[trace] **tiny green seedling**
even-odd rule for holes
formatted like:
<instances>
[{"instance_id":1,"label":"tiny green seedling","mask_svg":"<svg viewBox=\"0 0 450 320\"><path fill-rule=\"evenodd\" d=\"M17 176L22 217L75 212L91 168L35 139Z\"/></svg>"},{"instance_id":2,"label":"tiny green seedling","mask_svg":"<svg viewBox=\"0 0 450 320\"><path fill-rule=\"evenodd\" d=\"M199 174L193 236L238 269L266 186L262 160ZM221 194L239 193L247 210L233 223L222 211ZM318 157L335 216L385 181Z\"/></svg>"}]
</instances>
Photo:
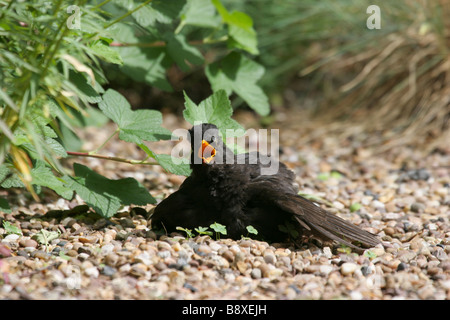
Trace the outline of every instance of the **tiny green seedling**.
<instances>
[{"instance_id":1,"label":"tiny green seedling","mask_svg":"<svg viewBox=\"0 0 450 320\"><path fill-rule=\"evenodd\" d=\"M208 231L208 227L204 227L198 226L200 227L195 228L195 231L199 234L207 235L212 236L213 234L213 232L212 231Z\"/></svg>"},{"instance_id":2,"label":"tiny green seedling","mask_svg":"<svg viewBox=\"0 0 450 320\"><path fill-rule=\"evenodd\" d=\"M49 242L59 237L61 233L58 231L48 231L44 229L41 229L39 232L32 236L33 239L37 241L41 244L45 245L46 249L47 252L48 250L48 248Z\"/></svg>"},{"instance_id":3,"label":"tiny green seedling","mask_svg":"<svg viewBox=\"0 0 450 320\"><path fill-rule=\"evenodd\" d=\"M8 235L9 234L23 235L21 229L18 227L14 225L7 221L3 221L3 227Z\"/></svg>"},{"instance_id":4,"label":"tiny green seedling","mask_svg":"<svg viewBox=\"0 0 450 320\"><path fill-rule=\"evenodd\" d=\"M191 229L189 229L181 227L176 227L177 230L184 231L189 239L193 238L194 236L194 234L193 234Z\"/></svg>"},{"instance_id":5,"label":"tiny green seedling","mask_svg":"<svg viewBox=\"0 0 450 320\"><path fill-rule=\"evenodd\" d=\"M359 209L363 206L359 203L353 203L350 207L350 211L353 212L357 212L355 211L361 210Z\"/></svg>"},{"instance_id":6,"label":"tiny green seedling","mask_svg":"<svg viewBox=\"0 0 450 320\"><path fill-rule=\"evenodd\" d=\"M210 225L210 226L216 233L216 240L220 240L220 234L227 235L227 233L226 226L223 225L216 222Z\"/></svg>"}]
</instances>

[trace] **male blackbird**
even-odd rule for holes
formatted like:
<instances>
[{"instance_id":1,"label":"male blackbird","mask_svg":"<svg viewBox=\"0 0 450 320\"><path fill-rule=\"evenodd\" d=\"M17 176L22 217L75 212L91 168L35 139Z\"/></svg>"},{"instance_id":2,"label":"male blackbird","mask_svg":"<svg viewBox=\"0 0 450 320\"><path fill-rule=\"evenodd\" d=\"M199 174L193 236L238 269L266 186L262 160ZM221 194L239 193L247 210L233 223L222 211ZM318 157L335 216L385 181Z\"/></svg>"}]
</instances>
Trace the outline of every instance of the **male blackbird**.
<instances>
[{"instance_id":1,"label":"male blackbird","mask_svg":"<svg viewBox=\"0 0 450 320\"><path fill-rule=\"evenodd\" d=\"M326 211L307 199L298 195L294 185L295 175L280 161L277 173L269 175L261 174L261 169L268 166L268 157L261 155L257 152L235 155L221 140L217 126L210 124L201 124L189 129L192 152L191 157L191 174L182 184L178 190L166 198L155 208L152 218L152 228L163 228L169 232L175 230L177 226L192 229L200 226L207 227L215 221L226 226L228 236L235 239L248 234L246 227L252 225L258 232L258 238L275 243L287 239L286 230L278 226L289 225L300 234L308 234L336 241L359 250L352 242L356 242L366 247L373 247L380 242L376 236ZM245 159L245 164L239 164Z\"/></svg>"}]
</instances>

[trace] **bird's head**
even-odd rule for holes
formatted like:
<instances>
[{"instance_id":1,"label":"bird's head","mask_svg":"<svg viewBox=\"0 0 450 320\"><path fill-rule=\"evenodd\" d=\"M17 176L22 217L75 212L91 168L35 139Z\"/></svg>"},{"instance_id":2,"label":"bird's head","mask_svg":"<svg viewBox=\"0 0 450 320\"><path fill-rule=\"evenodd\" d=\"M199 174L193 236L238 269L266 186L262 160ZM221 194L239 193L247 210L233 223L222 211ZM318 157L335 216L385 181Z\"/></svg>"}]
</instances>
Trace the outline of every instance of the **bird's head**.
<instances>
[{"instance_id":1,"label":"bird's head","mask_svg":"<svg viewBox=\"0 0 450 320\"><path fill-rule=\"evenodd\" d=\"M191 165L200 164L212 164L217 162L221 163L218 159L224 160L222 159L227 149L224 145L223 141L220 136L219 129L213 124L206 123L202 123L194 126L189 130L192 153L191 158Z\"/></svg>"}]
</instances>

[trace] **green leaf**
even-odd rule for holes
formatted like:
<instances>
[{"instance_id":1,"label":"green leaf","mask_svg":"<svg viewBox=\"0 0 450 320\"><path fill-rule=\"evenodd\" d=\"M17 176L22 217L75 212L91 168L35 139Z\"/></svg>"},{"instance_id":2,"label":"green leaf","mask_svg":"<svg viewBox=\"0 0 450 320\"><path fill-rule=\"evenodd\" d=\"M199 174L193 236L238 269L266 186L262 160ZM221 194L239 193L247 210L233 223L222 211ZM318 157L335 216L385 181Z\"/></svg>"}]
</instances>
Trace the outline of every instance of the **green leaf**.
<instances>
[{"instance_id":1,"label":"green leaf","mask_svg":"<svg viewBox=\"0 0 450 320\"><path fill-rule=\"evenodd\" d=\"M9 204L7 200L3 198L0 198L0 211L7 213L11 213L11 210Z\"/></svg>"},{"instance_id":2,"label":"green leaf","mask_svg":"<svg viewBox=\"0 0 450 320\"><path fill-rule=\"evenodd\" d=\"M364 256L370 259L373 259L377 257L376 253L372 252L374 251L367 250L365 251L364 252Z\"/></svg>"},{"instance_id":3,"label":"green leaf","mask_svg":"<svg viewBox=\"0 0 450 320\"><path fill-rule=\"evenodd\" d=\"M152 2L143 7L132 14L133 18L142 26L146 28L146 27L153 26L157 22L168 24L178 17L181 11L186 3L186 0L153 0ZM128 5L128 10L130 9Z\"/></svg>"},{"instance_id":4,"label":"green leaf","mask_svg":"<svg viewBox=\"0 0 450 320\"><path fill-rule=\"evenodd\" d=\"M206 71L207 77L211 84L214 92L222 89L226 91L228 95L234 92L239 96L254 110L259 114L265 116L270 112L270 108L268 99L264 92L256 83L261 78L265 71L264 67L242 55L236 52L232 52L223 59L207 66Z\"/></svg>"},{"instance_id":5,"label":"green leaf","mask_svg":"<svg viewBox=\"0 0 450 320\"><path fill-rule=\"evenodd\" d=\"M139 147L149 156L154 159L167 171L177 175L188 176L192 173L189 165L189 159L175 158L170 155L164 154L157 154L150 150L147 146L143 144L139 144Z\"/></svg>"},{"instance_id":6,"label":"green leaf","mask_svg":"<svg viewBox=\"0 0 450 320\"><path fill-rule=\"evenodd\" d=\"M43 161L36 161L35 167L31 170L31 174L33 179L31 184L37 185L44 186L49 188L53 190L61 196L66 199L70 200L73 196L73 190L65 186L65 181L58 177L53 173L49 167L47 167Z\"/></svg>"},{"instance_id":7,"label":"green leaf","mask_svg":"<svg viewBox=\"0 0 450 320\"><path fill-rule=\"evenodd\" d=\"M12 234L23 235L21 229L18 227L14 225L7 221L3 221L3 228L4 228L6 233L8 234Z\"/></svg>"},{"instance_id":8,"label":"green leaf","mask_svg":"<svg viewBox=\"0 0 450 320\"><path fill-rule=\"evenodd\" d=\"M363 206L359 203L353 203L350 207L350 211L353 212L357 212L355 211L361 210L359 209Z\"/></svg>"},{"instance_id":9,"label":"green leaf","mask_svg":"<svg viewBox=\"0 0 450 320\"><path fill-rule=\"evenodd\" d=\"M231 118L233 111L229 100L225 91L220 89L211 96L203 101L197 106L184 92L185 100L185 110L183 111L183 115L186 120L193 125L199 122L204 123L211 123L216 125L219 129L223 137L226 137L226 129L239 130L244 134L244 130L240 124Z\"/></svg>"},{"instance_id":10,"label":"green leaf","mask_svg":"<svg viewBox=\"0 0 450 320\"><path fill-rule=\"evenodd\" d=\"M186 40L184 35L175 35L169 37L167 41L167 52L180 68L184 72L191 70L190 66L185 62L187 61L194 65L200 65L204 63L204 59L203 56L198 49L190 45Z\"/></svg>"},{"instance_id":11,"label":"green leaf","mask_svg":"<svg viewBox=\"0 0 450 320\"><path fill-rule=\"evenodd\" d=\"M156 47L152 48L141 48L134 46L122 47L118 48L119 51L124 63L120 70L130 77L135 81L147 83L157 87L162 90L169 92L173 91L172 87L166 77L166 71L172 64L172 60L168 58L166 48L160 48Z\"/></svg>"},{"instance_id":12,"label":"green leaf","mask_svg":"<svg viewBox=\"0 0 450 320\"><path fill-rule=\"evenodd\" d=\"M246 227L246 228L248 232L249 233L257 235L258 233L258 231L252 226L250 225Z\"/></svg>"},{"instance_id":13,"label":"green leaf","mask_svg":"<svg viewBox=\"0 0 450 320\"><path fill-rule=\"evenodd\" d=\"M229 44L233 47L236 47L247 51L252 54L258 54L259 52L257 48L257 39L255 30L253 28L253 22L250 16L242 12L235 11L231 13L228 12L225 7L221 4L219 0L212 0L212 2L218 11L221 16L223 20L229 27L228 33L232 40Z\"/></svg>"},{"instance_id":14,"label":"green leaf","mask_svg":"<svg viewBox=\"0 0 450 320\"><path fill-rule=\"evenodd\" d=\"M177 226L179 227L176 227L176 230L184 231L186 234L188 238L193 238L194 236L194 234L193 234L191 229L189 229L181 227Z\"/></svg>"},{"instance_id":15,"label":"green leaf","mask_svg":"<svg viewBox=\"0 0 450 320\"><path fill-rule=\"evenodd\" d=\"M143 140L148 141L156 141L164 139L169 139L171 136L171 132L161 126L162 122L162 116L160 112L155 110L142 110L132 111L128 102L119 92L109 88L103 96L103 100L99 103L99 107L107 117L116 123L119 127L119 138L125 141L138 144L142 144Z\"/></svg>"},{"instance_id":16,"label":"green leaf","mask_svg":"<svg viewBox=\"0 0 450 320\"><path fill-rule=\"evenodd\" d=\"M96 55L103 59L104 61L120 65L123 65L123 61L119 53L113 48L109 46L109 43L101 39L100 40L94 41L89 47L93 52Z\"/></svg>"},{"instance_id":17,"label":"green leaf","mask_svg":"<svg viewBox=\"0 0 450 320\"><path fill-rule=\"evenodd\" d=\"M116 180L111 180L91 170L87 167L75 162L74 167L75 177L67 177L68 186L77 192L78 195L91 207L102 216L106 218L110 218L117 212L121 205L145 205L149 203L155 203L155 199L150 195L146 188L133 178L127 178Z\"/></svg>"},{"instance_id":18,"label":"green leaf","mask_svg":"<svg viewBox=\"0 0 450 320\"><path fill-rule=\"evenodd\" d=\"M195 228L195 231L200 234L203 234L211 236L213 235L213 232L209 231L208 232L208 227L203 227L199 226L198 228Z\"/></svg>"},{"instance_id":19,"label":"green leaf","mask_svg":"<svg viewBox=\"0 0 450 320\"><path fill-rule=\"evenodd\" d=\"M216 13L215 7L210 0L187 0L187 6L186 11L182 14L181 19L183 24L188 25L209 28L217 28L221 25L220 17Z\"/></svg>"},{"instance_id":20,"label":"green leaf","mask_svg":"<svg viewBox=\"0 0 450 320\"><path fill-rule=\"evenodd\" d=\"M216 233L220 233L224 235L228 235L227 234L226 226L223 225L219 223L216 222L212 224L211 223L210 228L212 228Z\"/></svg>"},{"instance_id":21,"label":"green leaf","mask_svg":"<svg viewBox=\"0 0 450 320\"><path fill-rule=\"evenodd\" d=\"M54 231L50 231L43 229L40 230L40 231L32 236L32 240L33 239L39 242L39 243L47 246L50 242L51 241L58 238L60 236L60 232Z\"/></svg>"}]
</instances>

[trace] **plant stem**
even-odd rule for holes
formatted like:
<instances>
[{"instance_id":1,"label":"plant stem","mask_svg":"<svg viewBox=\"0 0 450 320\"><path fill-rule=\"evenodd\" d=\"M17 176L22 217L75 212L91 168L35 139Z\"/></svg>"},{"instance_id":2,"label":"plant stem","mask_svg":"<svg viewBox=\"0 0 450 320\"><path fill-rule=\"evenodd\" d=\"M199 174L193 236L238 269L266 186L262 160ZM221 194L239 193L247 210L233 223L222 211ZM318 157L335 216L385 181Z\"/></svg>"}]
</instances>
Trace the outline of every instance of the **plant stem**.
<instances>
[{"instance_id":1,"label":"plant stem","mask_svg":"<svg viewBox=\"0 0 450 320\"><path fill-rule=\"evenodd\" d=\"M89 157L102 159L109 160L126 163L132 164L151 165L159 165L159 163L155 162L147 162L144 160L135 160L127 159L116 157L101 155L88 153L78 152L67 152L68 155L74 156Z\"/></svg>"},{"instance_id":2,"label":"plant stem","mask_svg":"<svg viewBox=\"0 0 450 320\"><path fill-rule=\"evenodd\" d=\"M104 5L111 1L112 0L106 0L97 5L92 8L93 9L98 9Z\"/></svg>"},{"instance_id":3,"label":"plant stem","mask_svg":"<svg viewBox=\"0 0 450 320\"><path fill-rule=\"evenodd\" d=\"M120 130L121 129L117 128L110 137L107 138L99 147L94 150L89 152L88 154L94 154L96 153L108 143Z\"/></svg>"},{"instance_id":4,"label":"plant stem","mask_svg":"<svg viewBox=\"0 0 450 320\"><path fill-rule=\"evenodd\" d=\"M129 11L125 14L118 18L114 20L110 23L105 26L104 29L110 28L109 27L127 17L133 13L137 11L152 1L153 0L148 0L138 6L134 9L130 11Z\"/></svg>"}]
</instances>

